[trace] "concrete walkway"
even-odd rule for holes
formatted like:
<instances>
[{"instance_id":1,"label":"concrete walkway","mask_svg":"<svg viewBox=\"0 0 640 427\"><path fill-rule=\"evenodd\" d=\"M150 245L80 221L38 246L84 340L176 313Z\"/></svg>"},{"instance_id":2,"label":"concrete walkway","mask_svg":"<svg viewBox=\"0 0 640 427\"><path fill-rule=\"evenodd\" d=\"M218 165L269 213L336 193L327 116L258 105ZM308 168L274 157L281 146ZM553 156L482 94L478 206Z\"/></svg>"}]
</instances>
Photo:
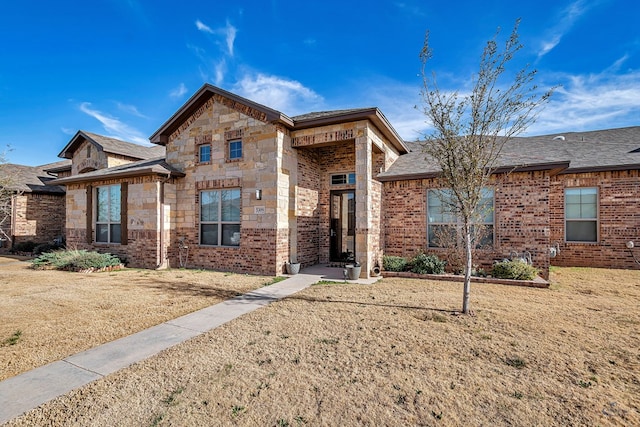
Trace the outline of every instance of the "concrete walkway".
<instances>
[{"instance_id":1,"label":"concrete walkway","mask_svg":"<svg viewBox=\"0 0 640 427\"><path fill-rule=\"evenodd\" d=\"M211 330L245 314L300 291L321 280L343 281L343 269L318 265L305 269L300 273L278 283L258 289L243 295L158 325L129 336L113 341L24 373L0 382L0 425L48 401L133 364L148 358L168 348ZM347 282L367 284L375 283L378 277L372 279L352 281Z\"/></svg>"}]
</instances>

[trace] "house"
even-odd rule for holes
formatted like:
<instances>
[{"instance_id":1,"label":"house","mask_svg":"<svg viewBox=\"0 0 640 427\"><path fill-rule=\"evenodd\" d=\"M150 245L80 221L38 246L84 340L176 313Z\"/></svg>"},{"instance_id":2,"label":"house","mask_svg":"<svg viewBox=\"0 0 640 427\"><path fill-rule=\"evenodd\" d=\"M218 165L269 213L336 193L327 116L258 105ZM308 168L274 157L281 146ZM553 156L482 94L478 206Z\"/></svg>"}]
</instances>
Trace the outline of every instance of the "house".
<instances>
[{"instance_id":1,"label":"house","mask_svg":"<svg viewBox=\"0 0 640 427\"><path fill-rule=\"evenodd\" d=\"M183 266L272 275L283 273L285 262L294 261L307 265L355 260L362 264L362 276L369 276L373 267L381 265L383 254L409 256L424 250L441 254L448 250L435 242L436 233L456 226L456 220L439 206L434 192L443 191L436 166L422 155L419 144L404 142L378 108L369 108L311 113L292 117L206 83L149 138L161 151L142 159L132 155L130 144L79 131L59 155L73 161L72 173L54 182L66 186L66 235L69 245L119 254L132 266L150 268ZM486 189L484 203L489 213L480 221L487 232L476 257L482 266L511 255L528 256L546 277L554 252L553 264L631 268L634 264L623 243L640 237L640 127L514 139L505 148L494 182Z\"/></svg>"},{"instance_id":2,"label":"house","mask_svg":"<svg viewBox=\"0 0 640 427\"><path fill-rule=\"evenodd\" d=\"M16 244L29 242L40 243L50 243L55 239L64 235L65 217L65 190L62 186L50 184L52 180L58 176L50 171L54 169L64 169L71 166L69 161L64 161L35 167L8 163L0 166L0 182L5 183L6 197L2 197L3 208L0 214L0 250L7 251Z\"/></svg>"}]
</instances>

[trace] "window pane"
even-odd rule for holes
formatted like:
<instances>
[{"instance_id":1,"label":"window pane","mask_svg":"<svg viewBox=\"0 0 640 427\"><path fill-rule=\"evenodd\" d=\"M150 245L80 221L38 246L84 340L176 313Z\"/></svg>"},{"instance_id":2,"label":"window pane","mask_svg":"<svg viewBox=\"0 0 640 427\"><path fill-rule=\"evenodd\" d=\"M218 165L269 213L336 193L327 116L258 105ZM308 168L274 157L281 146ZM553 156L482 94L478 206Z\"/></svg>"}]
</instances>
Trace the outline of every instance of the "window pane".
<instances>
[{"instance_id":1,"label":"window pane","mask_svg":"<svg viewBox=\"0 0 640 427\"><path fill-rule=\"evenodd\" d=\"M476 243L476 248L491 246L493 245L493 233L494 229L493 225L483 225L478 228L472 228L472 233L478 233L473 235Z\"/></svg>"},{"instance_id":2,"label":"window pane","mask_svg":"<svg viewBox=\"0 0 640 427\"><path fill-rule=\"evenodd\" d=\"M110 234L111 242L114 243L121 243L121 228L120 224L111 224L110 226L111 236Z\"/></svg>"},{"instance_id":3,"label":"window pane","mask_svg":"<svg viewBox=\"0 0 640 427\"><path fill-rule=\"evenodd\" d=\"M591 242L597 242L597 221L566 221L566 241Z\"/></svg>"},{"instance_id":4,"label":"window pane","mask_svg":"<svg viewBox=\"0 0 640 427\"><path fill-rule=\"evenodd\" d=\"M229 144L229 158L232 159L237 159L242 157L242 141L231 141Z\"/></svg>"},{"instance_id":5,"label":"window pane","mask_svg":"<svg viewBox=\"0 0 640 427\"><path fill-rule=\"evenodd\" d=\"M581 218L588 219L596 219L597 217L597 208L595 203L588 203L590 204L582 205L581 214Z\"/></svg>"},{"instance_id":6,"label":"window pane","mask_svg":"<svg viewBox=\"0 0 640 427\"><path fill-rule=\"evenodd\" d=\"M201 221L205 222L218 221L218 207L219 191L203 191L201 194Z\"/></svg>"},{"instance_id":7,"label":"window pane","mask_svg":"<svg viewBox=\"0 0 640 427\"><path fill-rule=\"evenodd\" d=\"M331 184L333 185L337 185L346 184L347 180L347 178L345 174L341 174L337 175L332 175L331 178Z\"/></svg>"},{"instance_id":8,"label":"window pane","mask_svg":"<svg viewBox=\"0 0 640 427\"><path fill-rule=\"evenodd\" d=\"M102 242L107 243L108 241L108 224L96 224L96 242Z\"/></svg>"},{"instance_id":9,"label":"window pane","mask_svg":"<svg viewBox=\"0 0 640 427\"><path fill-rule=\"evenodd\" d=\"M241 207L240 191L238 188L233 190L225 190L221 191L222 195L222 221L240 221L240 205Z\"/></svg>"},{"instance_id":10,"label":"window pane","mask_svg":"<svg viewBox=\"0 0 640 427\"><path fill-rule=\"evenodd\" d=\"M218 224L201 224L201 232L200 234L201 244L206 245L218 245Z\"/></svg>"},{"instance_id":11,"label":"window pane","mask_svg":"<svg viewBox=\"0 0 640 427\"><path fill-rule=\"evenodd\" d=\"M349 173L348 176L348 183L351 184L355 184L356 180L355 173Z\"/></svg>"},{"instance_id":12,"label":"window pane","mask_svg":"<svg viewBox=\"0 0 640 427\"><path fill-rule=\"evenodd\" d=\"M103 222L108 221L109 211L109 205L108 201L109 197L108 187L97 187L96 190L96 197L97 205L96 209L97 215L97 221Z\"/></svg>"},{"instance_id":13,"label":"window pane","mask_svg":"<svg viewBox=\"0 0 640 427\"><path fill-rule=\"evenodd\" d=\"M208 145L203 145L199 147L199 161L202 162L208 162L210 161L210 157L211 147Z\"/></svg>"},{"instance_id":14,"label":"window pane","mask_svg":"<svg viewBox=\"0 0 640 427\"><path fill-rule=\"evenodd\" d=\"M114 185L109 187L109 212L110 210L109 220L112 222L120 222L121 212L121 200L120 185Z\"/></svg>"},{"instance_id":15,"label":"window pane","mask_svg":"<svg viewBox=\"0 0 640 427\"><path fill-rule=\"evenodd\" d=\"M428 247L450 247L456 244L456 227L452 225L428 225Z\"/></svg>"},{"instance_id":16,"label":"window pane","mask_svg":"<svg viewBox=\"0 0 640 427\"><path fill-rule=\"evenodd\" d=\"M582 189L566 189L565 192L565 200L566 204L580 204L580 190Z\"/></svg>"},{"instance_id":17,"label":"window pane","mask_svg":"<svg viewBox=\"0 0 640 427\"><path fill-rule=\"evenodd\" d=\"M229 246L239 246L240 242L240 224L222 224L222 245Z\"/></svg>"},{"instance_id":18,"label":"window pane","mask_svg":"<svg viewBox=\"0 0 640 427\"><path fill-rule=\"evenodd\" d=\"M581 206L578 204L568 204L566 207L565 214L567 219L580 219L581 217Z\"/></svg>"}]
</instances>

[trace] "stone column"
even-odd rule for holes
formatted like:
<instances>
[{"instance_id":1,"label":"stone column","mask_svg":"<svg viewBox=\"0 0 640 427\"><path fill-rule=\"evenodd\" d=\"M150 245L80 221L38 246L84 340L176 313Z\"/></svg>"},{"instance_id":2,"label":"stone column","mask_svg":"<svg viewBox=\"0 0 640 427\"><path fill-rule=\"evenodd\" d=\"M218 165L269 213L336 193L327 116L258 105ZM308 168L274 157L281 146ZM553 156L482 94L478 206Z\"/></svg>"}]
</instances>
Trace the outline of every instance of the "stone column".
<instances>
[{"instance_id":1,"label":"stone column","mask_svg":"<svg viewBox=\"0 0 640 427\"><path fill-rule=\"evenodd\" d=\"M356 231L355 247L356 251L355 258L361 265L361 278L369 278L370 274L370 259L369 248L371 221L370 214L371 202L372 154L372 144L368 134L368 128L357 129L355 145L356 169Z\"/></svg>"}]
</instances>

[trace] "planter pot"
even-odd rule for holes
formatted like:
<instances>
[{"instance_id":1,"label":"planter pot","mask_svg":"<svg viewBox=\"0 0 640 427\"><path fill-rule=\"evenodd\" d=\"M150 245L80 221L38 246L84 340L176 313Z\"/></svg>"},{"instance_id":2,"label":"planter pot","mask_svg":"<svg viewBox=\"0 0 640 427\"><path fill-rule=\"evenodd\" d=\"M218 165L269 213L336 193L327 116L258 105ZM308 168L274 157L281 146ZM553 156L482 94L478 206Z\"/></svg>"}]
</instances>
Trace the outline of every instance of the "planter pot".
<instances>
[{"instance_id":1,"label":"planter pot","mask_svg":"<svg viewBox=\"0 0 640 427\"><path fill-rule=\"evenodd\" d=\"M358 280L361 273L361 266L356 266L352 264L348 264L344 267L347 269L347 278L350 280Z\"/></svg>"},{"instance_id":2,"label":"planter pot","mask_svg":"<svg viewBox=\"0 0 640 427\"><path fill-rule=\"evenodd\" d=\"M300 269L300 263L285 263L287 274L294 275L299 273Z\"/></svg>"}]
</instances>

